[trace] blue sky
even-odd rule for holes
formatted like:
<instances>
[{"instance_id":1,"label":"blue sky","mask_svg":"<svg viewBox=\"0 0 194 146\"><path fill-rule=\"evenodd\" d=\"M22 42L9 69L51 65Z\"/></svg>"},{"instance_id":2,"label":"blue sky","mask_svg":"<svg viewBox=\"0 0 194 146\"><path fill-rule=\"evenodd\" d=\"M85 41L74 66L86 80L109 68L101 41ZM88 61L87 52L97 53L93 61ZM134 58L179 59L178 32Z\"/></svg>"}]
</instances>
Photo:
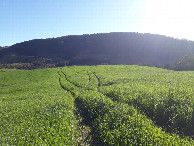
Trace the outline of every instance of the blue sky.
<instances>
[{"instance_id":1,"label":"blue sky","mask_svg":"<svg viewBox=\"0 0 194 146\"><path fill-rule=\"evenodd\" d=\"M8 46L17 43L33 39L58 37L67 35L88 34L110 32L145 32L162 34L177 37L182 37L194 40L194 34L191 30L194 25L193 21L194 19L192 11L193 9L191 4L193 0L184 0L184 6L181 0L163 0L162 2L159 0L0 0L0 46Z\"/></svg>"}]
</instances>

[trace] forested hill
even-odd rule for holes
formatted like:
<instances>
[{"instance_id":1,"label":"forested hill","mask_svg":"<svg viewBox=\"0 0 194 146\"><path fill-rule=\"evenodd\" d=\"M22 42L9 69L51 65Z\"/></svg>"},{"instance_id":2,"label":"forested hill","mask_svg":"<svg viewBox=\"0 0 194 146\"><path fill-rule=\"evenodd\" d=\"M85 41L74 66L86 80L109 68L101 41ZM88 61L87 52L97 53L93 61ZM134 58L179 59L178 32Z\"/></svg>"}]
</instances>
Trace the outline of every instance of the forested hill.
<instances>
[{"instance_id":1,"label":"forested hill","mask_svg":"<svg viewBox=\"0 0 194 146\"><path fill-rule=\"evenodd\" d=\"M37 39L19 43L4 49L0 49L0 63L8 63L27 62L31 62L41 57L51 59L51 63L58 64L68 61L69 65L85 65L110 64L139 64L143 63L154 64L171 64L176 62L178 58L188 54L194 54L194 41L181 40L161 35L136 33L128 32L130 33L113 32L115 33L105 33L86 35L78 35L66 36L57 38L41 39Z\"/></svg>"}]
</instances>

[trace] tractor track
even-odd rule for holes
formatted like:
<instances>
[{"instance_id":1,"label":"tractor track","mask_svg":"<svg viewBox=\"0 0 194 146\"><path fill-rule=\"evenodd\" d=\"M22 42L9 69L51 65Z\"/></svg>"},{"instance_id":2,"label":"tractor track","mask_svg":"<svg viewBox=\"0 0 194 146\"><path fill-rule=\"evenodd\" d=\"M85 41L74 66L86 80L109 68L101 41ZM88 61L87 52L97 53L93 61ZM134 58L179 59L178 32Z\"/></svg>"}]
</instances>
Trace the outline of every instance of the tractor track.
<instances>
[{"instance_id":1,"label":"tractor track","mask_svg":"<svg viewBox=\"0 0 194 146\"><path fill-rule=\"evenodd\" d=\"M61 79L61 75L58 70L59 77L60 75L59 79L59 83L62 89L63 89L68 92L70 92L74 97L75 95L74 91L73 93L70 89L68 89L62 85Z\"/></svg>"},{"instance_id":2,"label":"tractor track","mask_svg":"<svg viewBox=\"0 0 194 146\"><path fill-rule=\"evenodd\" d=\"M76 119L78 123L78 129L79 133L78 140L78 146L88 145L92 145L91 144L93 140L92 140L90 135L91 129L91 127L86 124L80 114L80 111L77 104L79 104L75 102L76 100L76 95L72 90L68 89L62 85L61 78L62 77L61 73L63 74L67 82L68 82L79 88L83 88L81 87L80 87L75 84L69 80L68 79L66 74L60 70L59 72L58 70L59 78L59 83L62 89L68 92L73 96L75 100L74 101L74 108L75 106L74 114Z\"/></svg>"},{"instance_id":3,"label":"tractor track","mask_svg":"<svg viewBox=\"0 0 194 146\"><path fill-rule=\"evenodd\" d=\"M95 74L97 73L93 72L94 75L97 79L98 83L97 88L97 92L101 91L100 90L101 84L100 78Z\"/></svg>"},{"instance_id":4,"label":"tractor track","mask_svg":"<svg viewBox=\"0 0 194 146\"><path fill-rule=\"evenodd\" d=\"M64 75L66 80L70 83L77 87L82 88L82 86L76 84L68 79L66 74L62 71L61 71L63 75Z\"/></svg>"}]
</instances>

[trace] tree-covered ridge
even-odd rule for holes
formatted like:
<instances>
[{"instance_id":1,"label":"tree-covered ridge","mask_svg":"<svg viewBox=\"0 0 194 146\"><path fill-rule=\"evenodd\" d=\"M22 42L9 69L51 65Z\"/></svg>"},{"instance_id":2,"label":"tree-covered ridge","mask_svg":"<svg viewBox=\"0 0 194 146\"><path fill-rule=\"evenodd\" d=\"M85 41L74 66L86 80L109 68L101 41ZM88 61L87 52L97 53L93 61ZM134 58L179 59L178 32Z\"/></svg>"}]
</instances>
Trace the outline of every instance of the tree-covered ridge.
<instances>
[{"instance_id":1,"label":"tree-covered ridge","mask_svg":"<svg viewBox=\"0 0 194 146\"><path fill-rule=\"evenodd\" d=\"M123 33L115 32L113 33L94 34L88 35L80 35L66 36L57 38L45 39L38 39L24 42L16 44L5 49L0 51L0 63L15 63L20 62L25 63L29 63L41 57L51 59L55 65L63 63L66 61L70 65L87 65L110 64L139 64L143 63L152 64L171 64L176 62L178 58L190 54L194 54L194 42L186 40L181 40L173 38L160 35L151 34L133 33Z\"/></svg>"}]
</instances>

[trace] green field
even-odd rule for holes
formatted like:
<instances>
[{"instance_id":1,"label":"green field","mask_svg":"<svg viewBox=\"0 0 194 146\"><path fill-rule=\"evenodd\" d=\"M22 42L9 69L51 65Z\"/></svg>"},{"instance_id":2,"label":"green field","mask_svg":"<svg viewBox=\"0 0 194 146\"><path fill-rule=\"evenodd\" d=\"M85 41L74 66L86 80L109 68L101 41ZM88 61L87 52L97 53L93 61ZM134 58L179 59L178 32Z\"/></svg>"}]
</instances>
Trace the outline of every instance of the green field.
<instances>
[{"instance_id":1,"label":"green field","mask_svg":"<svg viewBox=\"0 0 194 146\"><path fill-rule=\"evenodd\" d=\"M109 66L77 66L37 70L22 70L0 69L0 145L194 145L194 72L190 71L184 72L173 71L151 67L147 67L123 65Z\"/></svg>"}]
</instances>

